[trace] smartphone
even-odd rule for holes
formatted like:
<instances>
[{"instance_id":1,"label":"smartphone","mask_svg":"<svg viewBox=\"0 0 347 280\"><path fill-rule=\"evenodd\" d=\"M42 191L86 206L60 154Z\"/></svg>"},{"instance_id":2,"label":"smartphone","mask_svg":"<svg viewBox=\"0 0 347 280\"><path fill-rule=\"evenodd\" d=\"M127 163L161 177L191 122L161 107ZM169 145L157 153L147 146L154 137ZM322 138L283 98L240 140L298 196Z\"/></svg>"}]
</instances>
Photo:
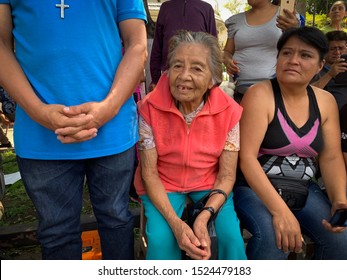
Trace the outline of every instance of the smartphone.
<instances>
[{"instance_id":1,"label":"smartphone","mask_svg":"<svg viewBox=\"0 0 347 280\"><path fill-rule=\"evenodd\" d=\"M335 78L335 83L340 84L342 84L347 85L347 70L344 72L342 72L338 74ZM347 54L342 54L340 58L346 59L345 60L346 63L347 61Z\"/></svg>"},{"instance_id":2,"label":"smartphone","mask_svg":"<svg viewBox=\"0 0 347 280\"><path fill-rule=\"evenodd\" d=\"M285 16L284 11L284 9L286 9L292 12L295 10L295 4L296 0L281 0L280 5L280 15Z\"/></svg>"},{"instance_id":3,"label":"smartphone","mask_svg":"<svg viewBox=\"0 0 347 280\"><path fill-rule=\"evenodd\" d=\"M334 214L329 221L330 224L334 227L347 227L347 209L337 209Z\"/></svg>"}]
</instances>

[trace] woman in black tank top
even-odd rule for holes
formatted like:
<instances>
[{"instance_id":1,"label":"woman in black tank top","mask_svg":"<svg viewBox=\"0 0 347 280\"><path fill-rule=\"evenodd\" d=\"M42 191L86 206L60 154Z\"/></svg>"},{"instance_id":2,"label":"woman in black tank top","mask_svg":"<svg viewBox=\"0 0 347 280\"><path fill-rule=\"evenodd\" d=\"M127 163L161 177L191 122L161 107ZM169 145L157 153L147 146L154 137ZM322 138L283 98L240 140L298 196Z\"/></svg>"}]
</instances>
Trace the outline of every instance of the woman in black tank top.
<instances>
[{"instance_id":1,"label":"woman in black tank top","mask_svg":"<svg viewBox=\"0 0 347 280\"><path fill-rule=\"evenodd\" d=\"M339 120L336 102L330 93L309 85L311 78L322 69L324 56L328 49L327 40L322 32L312 27L302 27L285 31L277 44L278 52L276 74L276 79L261 82L251 87L246 93L241 103L244 109L240 125L241 131L240 167L243 177L238 178L234 191L235 207L242 224L252 235L247 245L247 258L252 259L286 259L290 252L302 252L302 235L308 235L315 244L313 259L347 259L347 231L342 227L334 227L328 222L336 209L347 208L346 187L346 174L340 144ZM285 198L282 190L275 190L273 177L283 179L285 183L296 182ZM318 169L322 173L326 191L326 195L315 182ZM304 189L303 199L300 203L300 207L293 207L293 200L298 199L297 191Z\"/></svg>"}]
</instances>

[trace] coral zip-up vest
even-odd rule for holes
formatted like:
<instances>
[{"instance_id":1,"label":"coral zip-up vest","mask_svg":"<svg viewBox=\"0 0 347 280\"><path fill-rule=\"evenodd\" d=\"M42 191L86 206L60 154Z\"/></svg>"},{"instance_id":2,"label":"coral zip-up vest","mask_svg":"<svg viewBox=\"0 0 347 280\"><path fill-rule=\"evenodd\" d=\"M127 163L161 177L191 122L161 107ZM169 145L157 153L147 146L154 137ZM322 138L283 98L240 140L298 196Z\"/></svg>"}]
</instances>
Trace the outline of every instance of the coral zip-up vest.
<instances>
[{"instance_id":1,"label":"coral zip-up vest","mask_svg":"<svg viewBox=\"0 0 347 280\"><path fill-rule=\"evenodd\" d=\"M211 89L209 96L202 109L193 120L190 126L187 125L181 113L177 108L169 90L169 81L165 73L163 74L154 91L147 95L138 105L139 112L146 122L151 126L158 156L157 166L159 176L167 192L187 192L211 189L213 186L218 172L219 158L225 145L228 132L237 124L241 117L242 109L236 102L218 87ZM140 176L140 168L138 167L135 177L135 186L139 195L145 194L145 190L142 184Z\"/></svg>"}]
</instances>

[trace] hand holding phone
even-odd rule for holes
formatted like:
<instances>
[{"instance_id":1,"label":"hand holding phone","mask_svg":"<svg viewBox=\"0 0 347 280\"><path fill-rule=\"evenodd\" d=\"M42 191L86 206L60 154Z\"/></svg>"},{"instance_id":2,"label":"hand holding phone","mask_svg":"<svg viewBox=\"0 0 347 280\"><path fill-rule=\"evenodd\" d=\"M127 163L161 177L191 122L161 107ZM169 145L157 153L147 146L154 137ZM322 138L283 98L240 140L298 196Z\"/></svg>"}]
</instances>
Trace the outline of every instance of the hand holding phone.
<instances>
[{"instance_id":1,"label":"hand holding phone","mask_svg":"<svg viewBox=\"0 0 347 280\"><path fill-rule=\"evenodd\" d=\"M347 209L337 209L334 214L329 221L330 224L334 227L347 227Z\"/></svg>"},{"instance_id":2,"label":"hand holding phone","mask_svg":"<svg viewBox=\"0 0 347 280\"><path fill-rule=\"evenodd\" d=\"M345 72L340 72L335 78L335 83L339 84L343 84L346 85L347 83L347 71L343 71ZM347 54L343 54L339 57L346 60L343 62L347 62Z\"/></svg>"},{"instance_id":3,"label":"hand holding phone","mask_svg":"<svg viewBox=\"0 0 347 280\"><path fill-rule=\"evenodd\" d=\"M297 0L281 0L280 5L280 14L281 16L285 16L284 9L286 9L291 12L293 12L295 9L295 1Z\"/></svg>"}]
</instances>

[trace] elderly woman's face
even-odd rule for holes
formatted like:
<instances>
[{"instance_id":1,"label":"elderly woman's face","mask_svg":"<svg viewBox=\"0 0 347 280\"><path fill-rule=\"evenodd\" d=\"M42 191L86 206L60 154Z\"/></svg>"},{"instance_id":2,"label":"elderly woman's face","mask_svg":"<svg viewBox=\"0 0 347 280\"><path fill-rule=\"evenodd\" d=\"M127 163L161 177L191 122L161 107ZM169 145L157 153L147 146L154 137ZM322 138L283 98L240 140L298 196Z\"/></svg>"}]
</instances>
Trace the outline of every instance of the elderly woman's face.
<instances>
[{"instance_id":1,"label":"elderly woman's face","mask_svg":"<svg viewBox=\"0 0 347 280\"><path fill-rule=\"evenodd\" d=\"M210 51L203 45L195 43L185 43L178 46L170 66L169 71L170 91L174 98L180 102L184 109L191 111L195 110L200 104L206 91L212 88L213 85L212 80L212 74L208 63L208 59L210 55Z\"/></svg>"},{"instance_id":2,"label":"elderly woman's face","mask_svg":"<svg viewBox=\"0 0 347 280\"><path fill-rule=\"evenodd\" d=\"M322 68L324 63L320 59L318 50L302 41L298 37L292 37L285 43L278 56L276 74L279 81L292 83L293 84L309 84L311 80Z\"/></svg>"}]
</instances>

